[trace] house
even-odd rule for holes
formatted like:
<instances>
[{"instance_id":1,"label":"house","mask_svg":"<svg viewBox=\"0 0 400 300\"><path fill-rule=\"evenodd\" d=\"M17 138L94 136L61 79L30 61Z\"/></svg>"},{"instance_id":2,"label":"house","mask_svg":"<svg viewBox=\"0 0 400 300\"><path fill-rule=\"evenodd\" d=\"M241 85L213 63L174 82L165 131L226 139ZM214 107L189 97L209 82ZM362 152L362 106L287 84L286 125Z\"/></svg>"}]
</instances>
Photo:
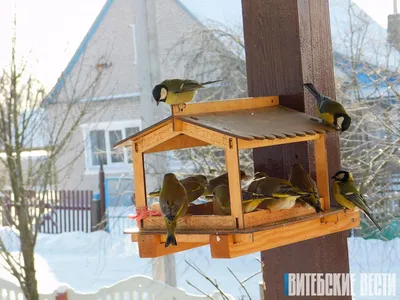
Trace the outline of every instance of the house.
<instances>
[{"instance_id":1,"label":"house","mask_svg":"<svg viewBox=\"0 0 400 300\"><path fill-rule=\"evenodd\" d=\"M58 178L60 188L69 189L88 189L96 191L98 187L98 171L102 162L106 176L118 178L123 174L132 174L131 154L127 149L119 150L112 150L112 145L118 141L131 135L143 128L141 108L139 79L137 71L138 65L137 49L140 42L135 35L135 9L133 0L107 0L104 6L73 57L66 67L62 76L48 97L48 109L53 118L63 113L63 102L73 95L73 101L79 101L83 105L87 104L89 113L80 127L73 133L73 137L64 154L59 156L56 166L60 169L73 164L73 169L61 172ZM155 12L160 74L160 78L180 77L185 73L181 66L170 65L168 58L168 51L184 33L204 26L190 10L190 1L180 0L156 0ZM350 2L346 0L331 0L330 4L333 42L336 58L347 60L349 53L345 46L343 31L350 22L346 9ZM335 59L335 73L346 80L348 70L341 60ZM371 25L367 28L374 34L378 32L379 38L386 40L386 31L371 20ZM354 5L355 14L365 14L358 6ZM87 88L88 82L96 81L95 88ZM232 5L238 7L240 13L240 1L232 1ZM399 58L398 52L391 52L394 61ZM166 115L160 112L155 121L162 119ZM149 101L153 101L151 95L151 91L147 91ZM374 64L382 63L375 57Z\"/></svg>"}]
</instances>

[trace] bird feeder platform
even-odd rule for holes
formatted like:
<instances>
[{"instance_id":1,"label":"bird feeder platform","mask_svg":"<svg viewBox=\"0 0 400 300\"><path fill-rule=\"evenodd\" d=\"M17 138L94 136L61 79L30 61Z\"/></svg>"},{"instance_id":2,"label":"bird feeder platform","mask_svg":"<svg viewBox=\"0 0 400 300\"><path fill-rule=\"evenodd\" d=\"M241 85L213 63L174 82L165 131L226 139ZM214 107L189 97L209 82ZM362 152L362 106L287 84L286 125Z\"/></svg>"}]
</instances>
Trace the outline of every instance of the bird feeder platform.
<instances>
[{"instance_id":1,"label":"bird feeder platform","mask_svg":"<svg viewBox=\"0 0 400 300\"><path fill-rule=\"evenodd\" d=\"M329 178L327 168L327 155L325 139L326 132L335 130L314 120L306 114L286 107L279 104L280 96L248 98L188 104L184 107L172 106L171 116L117 143L113 149L132 147L136 207L147 206L145 183L144 154L194 147L212 145L224 149L231 199L231 215L221 215L211 203L189 206L188 215L178 218L176 235L178 246L163 247L167 233L163 216L151 216L139 222L137 230L128 229L124 232L131 235L132 241L138 243L140 257L149 258L161 256L209 244L213 258L231 258L294 243L321 236L358 227L360 222L360 212L330 208ZM297 203L292 209L271 212L265 209L243 214L239 170L239 150L301 142L312 141L315 148L316 180L324 212L316 213L314 208Z\"/></svg>"}]
</instances>

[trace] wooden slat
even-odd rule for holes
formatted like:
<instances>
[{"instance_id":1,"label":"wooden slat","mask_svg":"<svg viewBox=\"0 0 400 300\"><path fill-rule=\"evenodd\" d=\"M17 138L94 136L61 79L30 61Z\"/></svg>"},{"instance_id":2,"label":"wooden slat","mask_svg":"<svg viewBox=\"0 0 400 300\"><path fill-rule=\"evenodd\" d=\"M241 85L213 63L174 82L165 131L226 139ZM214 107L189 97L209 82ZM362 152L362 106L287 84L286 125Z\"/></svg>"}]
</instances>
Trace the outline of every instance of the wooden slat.
<instances>
[{"instance_id":1,"label":"wooden slat","mask_svg":"<svg viewBox=\"0 0 400 300\"><path fill-rule=\"evenodd\" d=\"M328 162L326 144L326 140L325 135L320 135L319 139L315 140L314 144L315 152L316 176L316 181L318 189L319 195L324 198L324 201L321 200L322 209L327 210L330 208L330 192L329 183L328 166Z\"/></svg>"},{"instance_id":2,"label":"wooden slat","mask_svg":"<svg viewBox=\"0 0 400 300\"><path fill-rule=\"evenodd\" d=\"M228 146L228 144L229 136L220 133L206 128L200 127L190 123L185 122L184 121L182 125L184 134L206 142L206 143L214 145L218 147L224 147Z\"/></svg>"},{"instance_id":3,"label":"wooden slat","mask_svg":"<svg viewBox=\"0 0 400 300\"><path fill-rule=\"evenodd\" d=\"M239 160L238 145L238 140L232 137L229 141L229 146L225 148L225 159L226 167L228 172L229 186L230 199L231 211L231 216L235 218L238 228L244 228L244 223L242 201L241 185L240 172Z\"/></svg>"},{"instance_id":4,"label":"wooden slat","mask_svg":"<svg viewBox=\"0 0 400 300\"><path fill-rule=\"evenodd\" d=\"M207 215L200 216L193 215L191 216L184 216L178 219L177 226L177 231L187 229L195 229L202 230L236 228L236 224L235 219L231 216L219 216ZM164 217L160 216L153 216L147 218L143 220L143 229L147 230L152 229L166 230Z\"/></svg>"},{"instance_id":5,"label":"wooden slat","mask_svg":"<svg viewBox=\"0 0 400 300\"><path fill-rule=\"evenodd\" d=\"M72 223L71 218L71 192L72 191L68 190L67 195L67 203L66 207L68 214L68 232L71 232L71 221Z\"/></svg>"},{"instance_id":6,"label":"wooden slat","mask_svg":"<svg viewBox=\"0 0 400 300\"><path fill-rule=\"evenodd\" d=\"M266 250L326 235L358 227L360 223L360 216L358 211L337 212L338 222L332 222L322 223L317 219L281 226L275 228L254 233L254 242L250 243L243 242L241 243L234 243L232 235L223 234L210 236L210 242L211 254L213 258L232 258L252 253Z\"/></svg>"},{"instance_id":7,"label":"wooden slat","mask_svg":"<svg viewBox=\"0 0 400 300\"><path fill-rule=\"evenodd\" d=\"M320 134L313 134L315 135L297 136L291 139L290 137L282 139L278 139L270 140L266 139L262 140L246 140L238 139L238 143L239 149L252 149L256 148L272 146L279 145L294 143L307 141L316 140L319 138Z\"/></svg>"},{"instance_id":8,"label":"wooden slat","mask_svg":"<svg viewBox=\"0 0 400 300\"><path fill-rule=\"evenodd\" d=\"M75 191L72 191L72 200L71 198L72 204L70 209L72 210L73 219L72 217L73 226L72 224L73 230L73 231L77 230L75 229L76 223L76 203L75 199L76 195L75 196Z\"/></svg>"},{"instance_id":9,"label":"wooden slat","mask_svg":"<svg viewBox=\"0 0 400 300\"><path fill-rule=\"evenodd\" d=\"M93 198L92 193L94 192L90 191L86 191L85 193L86 203L85 202L86 208L86 221L85 232L89 233L90 231L89 224L89 214L91 199Z\"/></svg>"},{"instance_id":10,"label":"wooden slat","mask_svg":"<svg viewBox=\"0 0 400 300\"><path fill-rule=\"evenodd\" d=\"M174 132L173 130L172 121L171 121L159 128L139 138L135 142L135 148L137 144L137 146L139 151L143 152L152 148L159 145L160 144L171 139L179 134L178 132Z\"/></svg>"},{"instance_id":11,"label":"wooden slat","mask_svg":"<svg viewBox=\"0 0 400 300\"><path fill-rule=\"evenodd\" d=\"M65 209L63 208L67 205L66 201L67 195L65 190L63 191L62 192L62 197L60 202L62 207L61 209L60 207L60 212L61 210L63 214L64 224L62 227L62 231L60 232L66 232L67 230L67 214Z\"/></svg>"},{"instance_id":12,"label":"wooden slat","mask_svg":"<svg viewBox=\"0 0 400 300\"><path fill-rule=\"evenodd\" d=\"M172 246L165 248L164 242L161 242L161 235L140 235L138 239L139 252L140 258L152 258L161 256L171 254L190 249L202 246L207 245L207 243L181 243L176 246Z\"/></svg>"},{"instance_id":13,"label":"wooden slat","mask_svg":"<svg viewBox=\"0 0 400 300\"><path fill-rule=\"evenodd\" d=\"M270 96L268 97L254 97L234 99L219 101L206 102L194 103L188 103L183 110L178 110L177 107L171 107L172 115L175 116L184 116L196 114L200 114L226 111L230 111L250 109L279 105L279 96Z\"/></svg>"},{"instance_id":14,"label":"wooden slat","mask_svg":"<svg viewBox=\"0 0 400 300\"><path fill-rule=\"evenodd\" d=\"M195 138L182 134L179 135L174 137L169 140L162 143L156 146L145 151L144 153L150 153L166 151L172 150L181 149L192 147L206 146L210 144Z\"/></svg>"},{"instance_id":15,"label":"wooden slat","mask_svg":"<svg viewBox=\"0 0 400 300\"><path fill-rule=\"evenodd\" d=\"M296 203L296 205L291 209L286 210L274 211L270 212L269 210L265 209L244 214L244 220L245 228L249 228L282 220L313 214L316 214L315 209L308 205L304 205L300 203Z\"/></svg>"}]
</instances>

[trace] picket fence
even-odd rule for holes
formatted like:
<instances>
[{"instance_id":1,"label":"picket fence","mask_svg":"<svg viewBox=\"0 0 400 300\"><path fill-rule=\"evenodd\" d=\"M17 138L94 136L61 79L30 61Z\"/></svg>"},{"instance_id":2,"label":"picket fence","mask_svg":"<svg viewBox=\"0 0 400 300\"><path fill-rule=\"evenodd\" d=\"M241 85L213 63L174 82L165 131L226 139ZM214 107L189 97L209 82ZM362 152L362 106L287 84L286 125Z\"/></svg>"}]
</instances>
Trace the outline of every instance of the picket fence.
<instances>
[{"instance_id":1,"label":"picket fence","mask_svg":"<svg viewBox=\"0 0 400 300\"><path fill-rule=\"evenodd\" d=\"M182 289L168 286L161 282L152 279L146 276L133 276L111 286L107 286L94 293L78 293L67 287L62 287L50 294L41 294L39 298L41 300L193 300L210 299L208 296L188 294ZM21 288L15 284L4 280L0 278L0 299L7 300L25 300ZM209 296L215 300L223 300L223 298L217 291ZM234 296L228 295L229 300L235 300Z\"/></svg>"}]
</instances>

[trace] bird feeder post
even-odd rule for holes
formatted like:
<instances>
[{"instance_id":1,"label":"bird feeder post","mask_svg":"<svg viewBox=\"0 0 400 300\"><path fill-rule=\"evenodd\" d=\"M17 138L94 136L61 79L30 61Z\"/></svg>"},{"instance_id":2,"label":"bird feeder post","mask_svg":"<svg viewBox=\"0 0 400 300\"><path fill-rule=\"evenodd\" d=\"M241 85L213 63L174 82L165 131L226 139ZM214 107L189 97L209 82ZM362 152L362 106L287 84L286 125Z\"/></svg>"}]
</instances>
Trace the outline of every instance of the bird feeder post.
<instances>
[{"instance_id":1,"label":"bird feeder post","mask_svg":"<svg viewBox=\"0 0 400 300\"><path fill-rule=\"evenodd\" d=\"M280 104L315 116L316 107L315 100L304 94L303 83L312 82L329 97L335 99L335 93L331 36L330 29L329 0L242 0L243 21L248 88L249 96L281 95ZM265 283L264 298L269 300L284 299L284 273L290 272L321 273L328 272L349 273L349 264L347 242L347 232L343 231L312 239L261 252L261 259L263 263L263 277ZM309 143L297 143L289 145L259 148L253 152L255 171L265 171L272 176L287 177L293 163L299 162L313 174L314 160L323 158L314 155ZM340 157L338 133L328 133L326 141L328 152L327 156L329 168L328 173L332 176L340 167ZM328 195L326 188L326 174L317 171L317 180L323 180L318 185L323 196ZM322 139L316 143L316 149L322 145ZM344 296L340 299L351 299L351 296ZM331 297L319 297L319 299L327 299ZM325 226L335 223L328 222ZM325 198L326 204L330 200Z\"/></svg>"},{"instance_id":2,"label":"bird feeder post","mask_svg":"<svg viewBox=\"0 0 400 300\"><path fill-rule=\"evenodd\" d=\"M237 227L240 228L244 228L244 220L242 202L241 183L239 161L238 142L236 138L229 138L228 147L225 148L225 160L227 171L228 171L229 189L231 205L231 215L235 218Z\"/></svg>"}]
</instances>

